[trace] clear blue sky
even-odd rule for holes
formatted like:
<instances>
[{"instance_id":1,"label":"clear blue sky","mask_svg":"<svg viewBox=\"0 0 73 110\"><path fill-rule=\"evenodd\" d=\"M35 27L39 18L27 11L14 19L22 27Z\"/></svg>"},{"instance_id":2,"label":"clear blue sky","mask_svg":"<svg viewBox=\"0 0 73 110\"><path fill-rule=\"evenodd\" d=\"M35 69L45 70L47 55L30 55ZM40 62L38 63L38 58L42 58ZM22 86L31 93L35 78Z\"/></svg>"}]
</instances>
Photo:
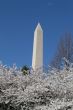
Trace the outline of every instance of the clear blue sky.
<instances>
[{"instance_id":1,"label":"clear blue sky","mask_svg":"<svg viewBox=\"0 0 73 110\"><path fill-rule=\"evenodd\" d=\"M59 40L62 35L66 32L71 32L73 36L73 0L0 0L0 60L3 61L4 64L11 65L14 63L15 63L19 66L25 65L26 64L31 66L32 60L32 56L33 38L34 30L38 22L40 22L44 32L44 64L47 65L49 64L55 53L57 46Z\"/></svg>"}]
</instances>

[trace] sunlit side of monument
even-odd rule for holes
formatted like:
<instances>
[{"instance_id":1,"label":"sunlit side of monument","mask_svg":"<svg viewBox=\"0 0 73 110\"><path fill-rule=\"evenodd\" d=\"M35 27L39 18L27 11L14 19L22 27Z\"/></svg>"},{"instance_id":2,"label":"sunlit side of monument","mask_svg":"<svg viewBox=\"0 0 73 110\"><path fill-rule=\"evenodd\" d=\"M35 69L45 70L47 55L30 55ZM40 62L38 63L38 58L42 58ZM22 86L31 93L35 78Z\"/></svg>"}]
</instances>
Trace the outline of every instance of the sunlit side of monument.
<instances>
[{"instance_id":1,"label":"sunlit side of monument","mask_svg":"<svg viewBox=\"0 0 73 110\"><path fill-rule=\"evenodd\" d=\"M40 69L42 72L43 68L43 31L40 24L39 22L34 32L34 36L33 49L32 63L32 68L35 72L37 69Z\"/></svg>"}]
</instances>

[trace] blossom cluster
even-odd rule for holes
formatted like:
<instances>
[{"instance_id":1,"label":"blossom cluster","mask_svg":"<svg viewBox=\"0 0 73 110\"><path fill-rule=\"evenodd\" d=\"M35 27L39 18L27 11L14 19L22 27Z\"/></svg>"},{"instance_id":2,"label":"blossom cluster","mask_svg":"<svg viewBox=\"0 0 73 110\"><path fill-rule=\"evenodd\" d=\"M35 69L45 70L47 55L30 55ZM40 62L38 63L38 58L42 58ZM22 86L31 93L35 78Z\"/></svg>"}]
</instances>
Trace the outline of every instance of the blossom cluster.
<instances>
[{"instance_id":1,"label":"blossom cluster","mask_svg":"<svg viewBox=\"0 0 73 110\"><path fill-rule=\"evenodd\" d=\"M55 69L50 70L47 74L44 72L41 73L39 70L35 72L33 71L29 74L23 75L21 71L14 68L9 68L9 70L1 66L0 69L0 110L73 110L73 69L72 67L67 70L65 68L62 70L58 71Z\"/></svg>"}]
</instances>

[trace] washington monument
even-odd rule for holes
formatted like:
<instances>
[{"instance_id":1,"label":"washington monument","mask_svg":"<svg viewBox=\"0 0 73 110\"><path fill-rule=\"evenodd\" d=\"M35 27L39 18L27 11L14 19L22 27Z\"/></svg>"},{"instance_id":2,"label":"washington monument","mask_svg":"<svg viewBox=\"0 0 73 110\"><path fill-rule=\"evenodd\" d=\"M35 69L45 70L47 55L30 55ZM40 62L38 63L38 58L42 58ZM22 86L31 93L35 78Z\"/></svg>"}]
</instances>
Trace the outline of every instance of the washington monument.
<instances>
[{"instance_id":1,"label":"washington monument","mask_svg":"<svg viewBox=\"0 0 73 110\"><path fill-rule=\"evenodd\" d=\"M32 68L35 72L38 68L39 69L43 68L43 31L39 22L34 32L34 36L33 49L32 63Z\"/></svg>"}]
</instances>

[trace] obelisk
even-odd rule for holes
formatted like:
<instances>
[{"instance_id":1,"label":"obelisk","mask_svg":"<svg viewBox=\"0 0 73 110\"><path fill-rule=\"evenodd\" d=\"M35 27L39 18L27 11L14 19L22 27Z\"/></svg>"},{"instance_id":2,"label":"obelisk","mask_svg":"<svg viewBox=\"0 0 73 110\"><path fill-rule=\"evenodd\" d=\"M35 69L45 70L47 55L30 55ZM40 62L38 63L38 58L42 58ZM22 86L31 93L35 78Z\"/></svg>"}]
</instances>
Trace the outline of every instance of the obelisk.
<instances>
[{"instance_id":1,"label":"obelisk","mask_svg":"<svg viewBox=\"0 0 73 110\"><path fill-rule=\"evenodd\" d=\"M35 72L37 69L41 69L42 71L43 65L43 31L40 24L39 22L34 32L34 36L33 49L32 63L32 68Z\"/></svg>"}]
</instances>

